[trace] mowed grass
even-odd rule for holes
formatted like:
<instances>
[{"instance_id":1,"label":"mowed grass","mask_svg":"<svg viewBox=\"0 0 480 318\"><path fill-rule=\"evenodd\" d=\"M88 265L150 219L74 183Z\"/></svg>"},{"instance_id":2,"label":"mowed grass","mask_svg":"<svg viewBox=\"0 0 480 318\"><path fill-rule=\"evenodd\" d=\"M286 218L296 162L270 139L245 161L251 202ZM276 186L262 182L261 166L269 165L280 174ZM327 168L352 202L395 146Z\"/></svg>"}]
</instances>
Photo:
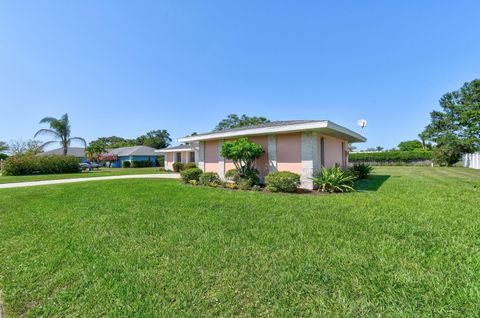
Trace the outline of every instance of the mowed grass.
<instances>
[{"instance_id":1,"label":"mowed grass","mask_svg":"<svg viewBox=\"0 0 480 318\"><path fill-rule=\"evenodd\" d=\"M4 176L0 175L0 184L10 183L25 182L36 181L53 180L75 178L99 177L102 176L128 175L137 174L145 174L166 173L164 172L160 172L158 167L154 167L150 168L103 168L97 169L93 171L85 171L80 173L58 174L38 175L16 176Z\"/></svg>"},{"instance_id":2,"label":"mowed grass","mask_svg":"<svg viewBox=\"0 0 480 318\"><path fill-rule=\"evenodd\" d=\"M480 309L480 171L450 168L378 167L375 175L358 185L365 191L350 194L317 196L258 193L185 186L173 180L124 180L0 190L0 284L7 316L100 317L188 317L243 316L278 317L350 316L459 317L478 316Z\"/></svg>"}]
</instances>

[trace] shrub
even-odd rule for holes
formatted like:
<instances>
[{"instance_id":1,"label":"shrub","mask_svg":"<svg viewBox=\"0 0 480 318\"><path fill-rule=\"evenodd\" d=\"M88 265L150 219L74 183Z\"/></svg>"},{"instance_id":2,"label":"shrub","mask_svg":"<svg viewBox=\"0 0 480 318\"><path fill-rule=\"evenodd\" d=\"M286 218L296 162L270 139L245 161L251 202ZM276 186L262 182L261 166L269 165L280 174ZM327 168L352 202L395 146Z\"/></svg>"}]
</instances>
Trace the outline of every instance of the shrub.
<instances>
[{"instance_id":1,"label":"shrub","mask_svg":"<svg viewBox=\"0 0 480 318\"><path fill-rule=\"evenodd\" d=\"M183 170L191 169L193 168L197 168L196 164L192 162L188 163L183 164Z\"/></svg>"},{"instance_id":2,"label":"shrub","mask_svg":"<svg viewBox=\"0 0 480 318\"><path fill-rule=\"evenodd\" d=\"M199 180L200 184L208 186L213 186L214 184L218 185L221 181L217 173L213 172L205 172L200 175Z\"/></svg>"},{"instance_id":3,"label":"shrub","mask_svg":"<svg viewBox=\"0 0 480 318\"><path fill-rule=\"evenodd\" d=\"M80 165L80 161L78 158L71 156L59 156L55 155L49 156L41 156L21 155L19 156L12 156L5 160L3 174L13 176L39 174L50 174L73 173L81 172Z\"/></svg>"},{"instance_id":4,"label":"shrub","mask_svg":"<svg viewBox=\"0 0 480 318\"><path fill-rule=\"evenodd\" d=\"M131 164L131 162L129 161L122 161L122 168L130 168Z\"/></svg>"},{"instance_id":5,"label":"shrub","mask_svg":"<svg viewBox=\"0 0 480 318\"><path fill-rule=\"evenodd\" d=\"M444 146L444 147L435 148L433 152L433 162L438 165L443 166L451 166L458 162L462 157L463 153L461 150L454 147L448 147Z\"/></svg>"},{"instance_id":6,"label":"shrub","mask_svg":"<svg viewBox=\"0 0 480 318\"><path fill-rule=\"evenodd\" d=\"M183 170L184 170L184 166L183 164L179 162L174 162L172 166L173 166L173 171L177 173Z\"/></svg>"},{"instance_id":7,"label":"shrub","mask_svg":"<svg viewBox=\"0 0 480 318\"><path fill-rule=\"evenodd\" d=\"M200 179L201 174L203 173L201 169L197 168L190 168L192 169L188 169L181 171L180 176L181 174L181 178L184 183L188 183L193 180L197 181L197 183Z\"/></svg>"},{"instance_id":8,"label":"shrub","mask_svg":"<svg viewBox=\"0 0 480 318\"><path fill-rule=\"evenodd\" d=\"M255 168L255 161L262 156L264 152L261 145L255 143L251 141L247 138L242 138L232 141L228 141L223 144L221 151L221 155L226 159L232 160L240 177L245 178L251 179L254 184L259 183L258 172Z\"/></svg>"},{"instance_id":9,"label":"shrub","mask_svg":"<svg viewBox=\"0 0 480 318\"><path fill-rule=\"evenodd\" d=\"M153 163L151 161L147 160L132 160L131 163L131 167L133 168L137 168L152 167L153 165Z\"/></svg>"},{"instance_id":10,"label":"shrub","mask_svg":"<svg viewBox=\"0 0 480 318\"><path fill-rule=\"evenodd\" d=\"M354 179L355 181L355 176L350 175L346 173L336 166L330 168L322 168L322 170L316 173L314 178L312 178L314 184L318 186L318 191L331 193L338 192L347 192L354 191L353 184Z\"/></svg>"},{"instance_id":11,"label":"shrub","mask_svg":"<svg viewBox=\"0 0 480 318\"><path fill-rule=\"evenodd\" d=\"M242 190L250 190L252 187L253 183L251 179L243 178L238 181L238 188Z\"/></svg>"},{"instance_id":12,"label":"shrub","mask_svg":"<svg viewBox=\"0 0 480 318\"><path fill-rule=\"evenodd\" d=\"M229 169L225 174L225 176L226 180L231 181L235 183L238 183L241 177L240 176L240 175L236 169Z\"/></svg>"},{"instance_id":13,"label":"shrub","mask_svg":"<svg viewBox=\"0 0 480 318\"><path fill-rule=\"evenodd\" d=\"M349 161L354 163L355 162L369 161L384 162L408 162L417 161L432 160L432 151L424 150L418 150L416 151L394 151L374 152L370 152L351 153L349 156Z\"/></svg>"},{"instance_id":14,"label":"shrub","mask_svg":"<svg viewBox=\"0 0 480 318\"><path fill-rule=\"evenodd\" d=\"M274 192L295 192L300 184L300 175L291 172L285 171L280 172L272 172L268 174L265 178L266 183L266 187L269 191Z\"/></svg>"},{"instance_id":15,"label":"shrub","mask_svg":"<svg viewBox=\"0 0 480 318\"><path fill-rule=\"evenodd\" d=\"M373 167L369 165L362 163L357 163L359 164L354 164L349 170L350 173L358 179L363 179L367 178L369 174L373 171Z\"/></svg>"}]
</instances>

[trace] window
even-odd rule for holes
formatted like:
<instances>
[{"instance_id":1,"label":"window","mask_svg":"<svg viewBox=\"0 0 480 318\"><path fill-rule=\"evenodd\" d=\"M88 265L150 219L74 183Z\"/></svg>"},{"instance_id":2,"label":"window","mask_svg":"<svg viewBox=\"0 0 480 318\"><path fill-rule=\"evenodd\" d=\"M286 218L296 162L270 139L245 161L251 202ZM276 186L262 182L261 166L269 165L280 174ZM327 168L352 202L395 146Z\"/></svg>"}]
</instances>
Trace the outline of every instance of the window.
<instances>
[{"instance_id":1,"label":"window","mask_svg":"<svg viewBox=\"0 0 480 318\"><path fill-rule=\"evenodd\" d=\"M181 152L177 152L176 155L176 162L181 162L182 161L181 158Z\"/></svg>"},{"instance_id":2,"label":"window","mask_svg":"<svg viewBox=\"0 0 480 318\"><path fill-rule=\"evenodd\" d=\"M321 159L321 167L324 167L325 165L325 152L324 139L322 136L320 143Z\"/></svg>"},{"instance_id":3,"label":"window","mask_svg":"<svg viewBox=\"0 0 480 318\"><path fill-rule=\"evenodd\" d=\"M189 162L194 163L195 161L195 152L190 152L189 157Z\"/></svg>"}]
</instances>

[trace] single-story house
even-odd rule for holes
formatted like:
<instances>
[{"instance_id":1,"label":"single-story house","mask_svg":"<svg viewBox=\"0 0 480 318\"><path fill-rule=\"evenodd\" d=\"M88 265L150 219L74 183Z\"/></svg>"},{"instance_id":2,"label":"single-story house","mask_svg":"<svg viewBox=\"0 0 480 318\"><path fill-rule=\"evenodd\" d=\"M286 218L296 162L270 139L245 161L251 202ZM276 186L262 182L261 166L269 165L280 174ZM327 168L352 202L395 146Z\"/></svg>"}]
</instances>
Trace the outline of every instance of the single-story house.
<instances>
[{"instance_id":1,"label":"single-story house","mask_svg":"<svg viewBox=\"0 0 480 318\"><path fill-rule=\"evenodd\" d=\"M197 163L198 152L199 150L198 143L191 144L184 144L180 145L157 150L156 151L159 155L163 155L165 158L165 169L169 170L173 170L173 163L179 162L182 163Z\"/></svg>"},{"instance_id":2,"label":"single-story house","mask_svg":"<svg viewBox=\"0 0 480 318\"><path fill-rule=\"evenodd\" d=\"M108 151L108 154L115 156L118 159L110 164L112 168L121 168L123 161L150 161L152 166L155 166L158 155L155 151L155 149L150 147L144 146L133 146L131 147L124 147L112 149Z\"/></svg>"},{"instance_id":3,"label":"single-story house","mask_svg":"<svg viewBox=\"0 0 480 318\"><path fill-rule=\"evenodd\" d=\"M67 155L72 156L79 158L82 163L88 162L85 152L85 148L81 147L69 147L67 150ZM63 148L57 148L59 149L55 149L43 152L38 154L38 156L62 155L64 155Z\"/></svg>"},{"instance_id":4,"label":"single-story house","mask_svg":"<svg viewBox=\"0 0 480 318\"><path fill-rule=\"evenodd\" d=\"M366 138L351 130L327 120L296 120L292 121L279 121L209 133L201 134L179 138L179 142L188 143L189 147L175 149L171 148L163 149L167 154L171 153L169 149L173 150L173 161L184 158L183 153L194 152L196 165L205 172L217 172L222 179L226 171L235 167L231 161L224 159L221 155L222 144L226 141L247 137L263 147L264 155L257 160L256 167L260 172L261 179L271 171L290 171L301 175L301 187L309 189L313 189L313 182L310 178L322 167L330 167L337 164L343 168L347 168L348 162L348 143L365 142Z\"/></svg>"}]
</instances>

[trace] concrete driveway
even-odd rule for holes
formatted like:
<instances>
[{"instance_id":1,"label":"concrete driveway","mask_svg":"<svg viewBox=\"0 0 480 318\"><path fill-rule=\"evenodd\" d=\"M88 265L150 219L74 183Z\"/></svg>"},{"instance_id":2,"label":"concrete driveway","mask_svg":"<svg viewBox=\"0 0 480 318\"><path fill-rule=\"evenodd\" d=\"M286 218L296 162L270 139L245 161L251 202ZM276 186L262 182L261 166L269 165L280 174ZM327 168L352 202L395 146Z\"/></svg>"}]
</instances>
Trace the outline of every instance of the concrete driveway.
<instances>
[{"instance_id":1,"label":"concrete driveway","mask_svg":"<svg viewBox=\"0 0 480 318\"><path fill-rule=\"evenodd\" d=\"M130 175L110 176L96 177L74 178L68 179L50 180L40 181L22 182L14 183L0 184L0 189L13 188L28 187L35 186L50 185L71 183L86 182L107 180L128 179L180 179L180 174L175 173L173 174L150 174Z\"/></svg>"}]
</instances>

